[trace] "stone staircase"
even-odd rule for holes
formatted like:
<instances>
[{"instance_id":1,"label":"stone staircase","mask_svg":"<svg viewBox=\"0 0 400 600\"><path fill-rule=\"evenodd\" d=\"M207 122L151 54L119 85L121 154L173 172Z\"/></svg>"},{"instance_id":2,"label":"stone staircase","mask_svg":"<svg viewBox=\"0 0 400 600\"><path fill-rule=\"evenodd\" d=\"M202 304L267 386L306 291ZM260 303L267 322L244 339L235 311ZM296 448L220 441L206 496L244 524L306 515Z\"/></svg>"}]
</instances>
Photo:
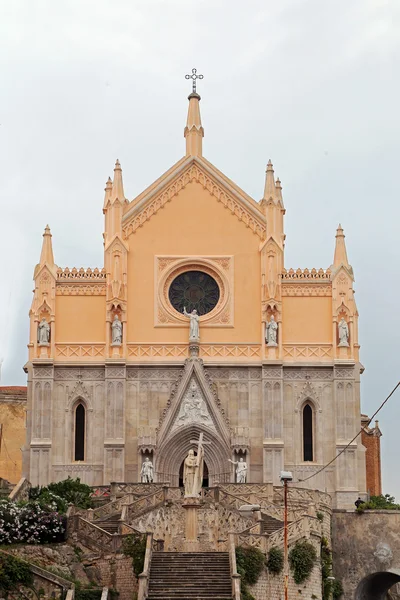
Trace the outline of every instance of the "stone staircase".
<instances>
[{"instance_id":1,"label":"stone staircase","mask_svg":"<svg viewBox=\"0 0 400 600\"><path fill-rule=\"evenodd\" d=\"M230 573L229 554L220 552L193 553L153 552L150 570L148 600L227 600L232 598L232 586Z\"/></svg>"},{"instance_id":2,"label":"stone staircase","mask_svg":"<svg viewBox=\"0 0 400 600\"><path fill-rule=\"evenodd\" d=\"M261 523L261 534L270 535L279 529L281 529L284 525L283 521L278 520L265 513L261 513L262 520Z\"/></svg>"},{"instance_id":3,"label":"stone staircase","mask_svg":"<svg viewBox=\"0 0 400 600\"><path fill-rule=\"evenodd\" d=\"M94 521L94 524L99 527L111 534L118 533L120 522L121 524L121 512L115 513L111 515L104 519L101 519Z\"/></svg>"}]
</instances>

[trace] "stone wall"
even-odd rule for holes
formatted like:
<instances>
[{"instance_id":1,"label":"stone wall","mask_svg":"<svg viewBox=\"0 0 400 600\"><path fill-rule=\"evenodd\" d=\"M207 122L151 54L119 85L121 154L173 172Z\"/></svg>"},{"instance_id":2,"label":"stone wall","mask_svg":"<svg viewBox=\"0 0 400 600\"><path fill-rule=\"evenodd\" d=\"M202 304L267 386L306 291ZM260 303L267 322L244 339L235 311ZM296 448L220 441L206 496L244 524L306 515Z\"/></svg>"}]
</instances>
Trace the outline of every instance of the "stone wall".
<instances>
[{"instance_id":1,"label":"stone wall","mask_svg":"<svg viewBox=\"0 0 400 600\"><path fill-rule=\"evenodd\" d=\"M0 477L15 484L20 480L22 471L22 454L21 449L25 443L26 431L25 427L26 413L27 388L23 386L13 386L9 387L0 387L0 425L2 425L2 434L0 458Z\"/></svg>"},{"instance_id":2,"label":"stone wall","mask_svg":"<svg viewBox=\"0 0 400 600\"><path fill-rule=\"evenodd\" d=\"M400 568L400 511L391 511L375 510L357 514L356 512L334 511L332 518L332 540L334 575L342 581L345 593L342 600L353 600L355 591L359 582L366 576L376 572Z\"/></svg>"},{"instance_id":3,"label":"stone wall","mask_svg":"<svg viewBox=\"0 0 400 600\"><path fill-rule=\"evenodd\" d=\"M301 584L296 584L290 571L289 573L288 594L289 600L322 600L320 556L320 538L312 536L309 541L315 546L317 553L317 560L313 570L309 578ZM284 596L284 574L272 575L265 569L256 584L249 588L255 600L283 600Z\"/></svg>"}]
</instances>

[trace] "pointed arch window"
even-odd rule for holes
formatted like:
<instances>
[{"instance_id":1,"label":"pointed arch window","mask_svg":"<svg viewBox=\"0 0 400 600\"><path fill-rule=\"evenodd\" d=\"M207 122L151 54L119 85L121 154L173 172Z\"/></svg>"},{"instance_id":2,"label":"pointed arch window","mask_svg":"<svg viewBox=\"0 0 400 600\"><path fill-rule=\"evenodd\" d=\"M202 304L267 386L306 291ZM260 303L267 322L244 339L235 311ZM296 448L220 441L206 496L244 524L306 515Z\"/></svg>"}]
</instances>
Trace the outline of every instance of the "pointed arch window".
<instances>
[{"instance_id":1,"label":"pointed arch window","mask_svg":"<svg viewBox=\"0 0 400 600\"><path fill-rule=\"evenodd\" d=\"M311 406L307 403L303 409L303 459L305 462L314 461L313 454L313 410Z\"/></svg>"},{"instance_id":2,"label":"pointed arch window","mask_svg":"<svg viewBox=\"0 0 400 600\"><path fill-rule=\"evenodd\" d=\"M82 403L79 403L76 408L75 413L75 440L74 461L84 461L85 455L85 428L86 412L84 407Z\"/></svg>"}]
</instances>

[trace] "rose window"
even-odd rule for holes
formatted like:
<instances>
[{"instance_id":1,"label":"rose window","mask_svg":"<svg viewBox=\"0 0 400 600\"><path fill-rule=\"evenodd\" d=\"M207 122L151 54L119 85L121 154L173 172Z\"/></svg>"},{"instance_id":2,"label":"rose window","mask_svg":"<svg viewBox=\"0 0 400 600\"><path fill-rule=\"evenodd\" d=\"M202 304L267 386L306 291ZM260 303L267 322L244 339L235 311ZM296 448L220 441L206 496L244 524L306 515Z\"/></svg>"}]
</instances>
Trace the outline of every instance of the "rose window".
<instances>
[{"instance_id":1,"label":"rose window","mask_svg":"<svg viewBox=\"0 0 400 600\"><path fill-rule=\"evenodd\" d=\"M171 304L179 313L183 313L184 306L189 313L195 308L200 316L206 314L214 309L218 302L220 297L220 292L218 284L212 276L200 271L188 271L177 276L172 282L169 289L169 299Z\"/></svg>"}]
</instances>

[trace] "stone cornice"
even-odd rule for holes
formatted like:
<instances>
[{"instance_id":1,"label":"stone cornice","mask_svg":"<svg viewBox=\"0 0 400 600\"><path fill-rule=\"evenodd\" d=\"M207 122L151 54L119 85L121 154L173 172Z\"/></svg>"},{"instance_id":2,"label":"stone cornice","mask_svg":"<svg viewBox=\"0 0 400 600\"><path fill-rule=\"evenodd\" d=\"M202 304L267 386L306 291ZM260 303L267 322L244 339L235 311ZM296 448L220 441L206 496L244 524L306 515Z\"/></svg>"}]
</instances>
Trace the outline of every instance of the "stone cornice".
<instances>
[{"instance_id":1,"label":"stone cornice","mask_svg":"<svg viewBox=\"0 0 400 600\"><path fill-rule=\"evenodd\" d=\"M255 201L243 193L208 162L199 158L192 157L180 163L165 176L157 186L150 188L148 192L143 195L127 210L122 219L123 227L123 237L126 239L161 209L168 202L190 183L194 181L199 183L241 221L263 240L266 234L266 225L264 216Z\"/></svg>"}]
</instances>

